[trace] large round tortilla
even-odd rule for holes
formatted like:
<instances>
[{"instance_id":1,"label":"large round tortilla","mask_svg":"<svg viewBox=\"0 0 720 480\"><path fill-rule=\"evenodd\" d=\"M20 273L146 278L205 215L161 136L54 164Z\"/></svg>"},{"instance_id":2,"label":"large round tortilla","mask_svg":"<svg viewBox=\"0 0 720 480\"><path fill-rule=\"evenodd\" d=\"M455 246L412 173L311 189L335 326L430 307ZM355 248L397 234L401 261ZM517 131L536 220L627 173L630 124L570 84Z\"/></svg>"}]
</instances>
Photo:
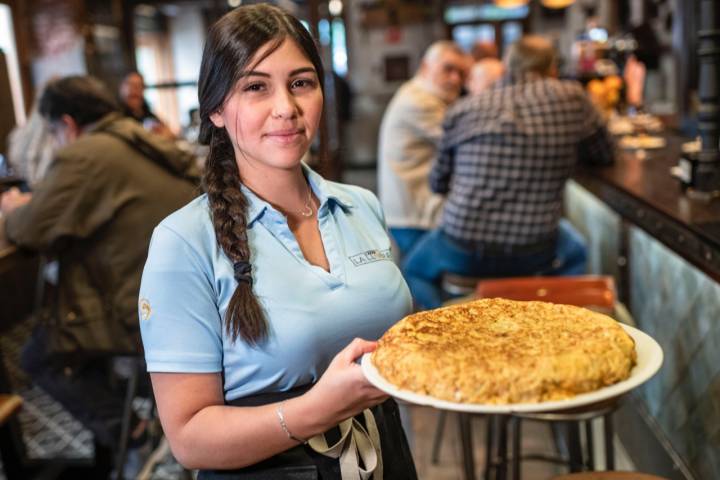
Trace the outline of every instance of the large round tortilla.
<instances>
[{"instance_id":1,"label":"large round tortilla","mask_svg":"<svg viewBox=\"0 0 720 480\"><path fill-rule=\"evenodd\" d=\"M500 299L484 299L473 302L412 314L391 327L380 340L372 360L381 375L399 388L453 402L489 404L527 403L564 399L616 383L627 378L636 362L635 342L612 318L583 308L542 302L523 302Z\"/></svg>"}]
</instances>

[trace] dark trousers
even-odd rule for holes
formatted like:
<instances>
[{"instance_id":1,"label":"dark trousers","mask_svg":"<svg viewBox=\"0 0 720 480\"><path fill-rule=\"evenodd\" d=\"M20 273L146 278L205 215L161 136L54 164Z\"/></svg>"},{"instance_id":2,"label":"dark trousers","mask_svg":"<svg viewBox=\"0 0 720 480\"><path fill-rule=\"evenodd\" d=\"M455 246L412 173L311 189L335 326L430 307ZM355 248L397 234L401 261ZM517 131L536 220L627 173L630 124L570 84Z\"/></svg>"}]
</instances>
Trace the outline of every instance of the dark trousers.
<instances>
[{"instance_id":1,"label":"dark trousers","mask_svg":"<svg viewBox=\"0 0 720 480\"><path fill-rule=\"evenodd\" d=\"M22 367L30 376L31 380L57 401L88 429L94 433L96 444L112 449L116 448L119 440L121 423L125 394L123 384L113 385L112 357L97 357L82 359L75 357L71 361L48 353L45 331L41 328L37 328L23 349L20 361Z\"/></svg>"}]
</instances>

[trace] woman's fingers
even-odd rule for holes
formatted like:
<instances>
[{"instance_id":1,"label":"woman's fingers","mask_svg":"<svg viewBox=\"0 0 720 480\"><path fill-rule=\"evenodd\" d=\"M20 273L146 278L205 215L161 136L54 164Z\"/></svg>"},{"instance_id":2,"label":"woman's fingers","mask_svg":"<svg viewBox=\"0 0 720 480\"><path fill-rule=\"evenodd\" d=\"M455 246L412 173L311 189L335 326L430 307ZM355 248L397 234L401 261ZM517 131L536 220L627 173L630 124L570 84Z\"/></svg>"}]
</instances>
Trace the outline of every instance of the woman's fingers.
<instances>
[{"instance_id":1,"label":"woman's fingers","mask_svg":"<svg viewBox=\"0 0 720 480\"><path fill-rule=\"evenodd\" d=\"M353 362L364 354L374 351L377 345L377 342L369 341L359 338L355 338L346 348L341 351L339 355L348 363Z\"/></svg>"}]
</instances>

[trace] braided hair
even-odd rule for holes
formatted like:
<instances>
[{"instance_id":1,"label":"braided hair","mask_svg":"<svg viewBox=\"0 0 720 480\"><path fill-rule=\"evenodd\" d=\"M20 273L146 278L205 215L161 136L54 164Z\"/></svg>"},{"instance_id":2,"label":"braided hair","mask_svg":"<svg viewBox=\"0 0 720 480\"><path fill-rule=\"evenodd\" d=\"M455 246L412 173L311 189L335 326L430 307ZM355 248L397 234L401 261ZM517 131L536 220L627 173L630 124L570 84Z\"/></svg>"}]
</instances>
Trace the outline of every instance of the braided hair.
<instances>
[{"instance_id":1,"label":"braided hair","mask_svg":"<svg viewBox=\"0 0 720 480\"><path fill-rule=\"evenodd\" d=\"M264 312L252 289L251 254L247 232L248 201L240 188L241 180L231 140L225 128L216 127L210 119L211 115L222 110L225 101L244 72L252 67L249 63L255 54L265 45L269 47L255 63L260 62L278 48L287 39L294 41L314 65L322 88L323 67L315 42L304 26L295 18L280 8L265 4L258 4L238 7L225 15L211 27L204 49L198 85L200 123L199 141L210 146L203 181L207 193L213 225L218 244L234 266L235 279L239 282L231 298L224 318L226 334L235 342L239 337L250 345L255 345L268 335L268 327Z\"/></svg>"}]
</instances>

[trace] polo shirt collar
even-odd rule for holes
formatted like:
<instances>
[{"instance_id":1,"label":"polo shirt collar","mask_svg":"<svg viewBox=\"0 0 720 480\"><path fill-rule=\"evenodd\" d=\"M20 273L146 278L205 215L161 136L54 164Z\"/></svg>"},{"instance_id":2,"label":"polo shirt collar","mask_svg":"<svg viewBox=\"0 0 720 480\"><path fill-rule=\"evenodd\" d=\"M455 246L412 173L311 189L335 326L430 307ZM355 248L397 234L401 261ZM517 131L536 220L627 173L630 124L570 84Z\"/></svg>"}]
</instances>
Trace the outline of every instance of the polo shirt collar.
<instances>
[{"instance_id":1,"label":"polo shirt collar","mask_svg":"<svg viewBox=\"0 0 720 480\"><path fill-rule=\"evenodd\" d=\"M326 204L337 204L346 211L354 206L352 200L333 183L327 181L320 175L303 163L302 165L303 171L315 195L320 201L320 207Z\"/></svg>"},{"instance_id":2,"label":"polo shirt collar","mask_svg":"<svg viewBox=\"0 0 720 480\"><path fill-rule=\"evenodd\" d=\"M315 195L320 200L320 206L318 211L331 208L335 204L339 206L346 211L354 206L350 198L333 184L327 181L303 162L302 167L303 171ZM252 190L241 184L241 189L246 198L249 203L247 217L248 228L251 228L254 223L265 214L267 210L273 208L270 204L256 195Z\"/></svg>"}]
</instances>

